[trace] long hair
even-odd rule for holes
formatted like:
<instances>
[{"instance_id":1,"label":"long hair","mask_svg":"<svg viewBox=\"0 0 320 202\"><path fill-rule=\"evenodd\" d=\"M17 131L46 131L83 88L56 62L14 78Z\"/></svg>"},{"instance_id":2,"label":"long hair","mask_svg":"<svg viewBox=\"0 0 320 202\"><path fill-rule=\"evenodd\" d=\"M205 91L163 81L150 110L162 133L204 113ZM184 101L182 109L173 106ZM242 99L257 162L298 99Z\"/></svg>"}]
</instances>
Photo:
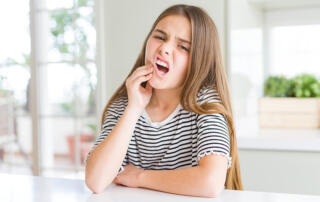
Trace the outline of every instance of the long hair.
<instances>
[{"instance_id":1,"label":"long hair","mask_svg":"<svg viewBox=\"0 0 320 202\"><path fill-rule=\"evenodd\" d=\"M149 38L159 21L168 16L175 15L185 16L190 21L192 29L192 37L189 61L186 78L183 85L180 102L185 110L199 114L220 113L224 115L228 123L229 134L230 138L230 155L232 158L232 162L231 166L228 170L225 185L227 189L231 189L242 190L243 188L240 173L240 168L237 147L230 96L226 73L223 65L217 29L214 23L207 13L199 7L179 4L170 7L161 13L154 23L143 44L142 49L132 69L127 78L139 67L145 65L145 57L146 45ZM204 87L210 87L217 90L221 101L220 103L204 103L200 105L197 102L197 97L199 90ZM110 104L120 97L127 97L127 88L126 90L125 80L112 96L104 109L102 116L102 125L104 120L105 114Z\"/></svg>"}]
</instances>

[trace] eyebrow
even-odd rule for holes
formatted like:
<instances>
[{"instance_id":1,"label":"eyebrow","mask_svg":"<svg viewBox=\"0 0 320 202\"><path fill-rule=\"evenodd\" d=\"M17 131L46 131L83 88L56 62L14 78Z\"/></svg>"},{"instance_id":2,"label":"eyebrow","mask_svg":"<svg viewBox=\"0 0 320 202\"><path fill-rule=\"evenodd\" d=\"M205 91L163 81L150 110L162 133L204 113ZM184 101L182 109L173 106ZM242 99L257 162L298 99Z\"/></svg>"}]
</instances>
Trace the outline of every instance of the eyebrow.
<instances>
[{"instance_id":1,"label":"eyebrow","mask_svg":"<svg viewBox=\"0 0 320 202\"><path fill-rule=\"evenodd\" d=\"M183 39L179 37L176 37L178 40L189 44L191 45L191 42L187 40ZM158 32L167 36L168 34L164 31L159 29L155 29L154 32Z\"/></svg>"}]
</instances>

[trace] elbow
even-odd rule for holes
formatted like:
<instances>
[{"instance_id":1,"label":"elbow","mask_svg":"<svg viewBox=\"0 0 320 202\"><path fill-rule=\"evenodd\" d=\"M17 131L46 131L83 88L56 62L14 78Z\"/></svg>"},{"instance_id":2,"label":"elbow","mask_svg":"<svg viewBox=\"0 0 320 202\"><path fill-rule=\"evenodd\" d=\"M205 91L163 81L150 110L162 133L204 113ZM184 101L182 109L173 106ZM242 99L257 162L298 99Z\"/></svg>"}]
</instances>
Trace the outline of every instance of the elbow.
<instances>
[{"instance_id":1,"label":"elbow","mask_svg":"<svg viewBox=\"0 0 320 202\"><path fill-rule=\"evenodd\" d=\"M211 186L211 190L208 190L204 195L204 197L210 198L214 198L218 197L223 189L213 189Z\"/></svg>"},{"instance_id":2,"label":"elbow","mask_svg":"<svg viewBox=\"0 0 320 202\"><path fill-rule=\"evenodd\" d=\"M218 183L215 181L208 179L206 183L204 183L203 192L204 190L203 195L203 197L211 198L215 198L218 197L224 188L224 184L222 183Z\"/></svg>"},{"instance_id":3,"label":"elbow","mask_svg":"<svg viewBox=\"0 0 320 202\"><path fill-rule=\"evenodd\" d=\"M91 181L86 179L85 181L86 185L88 188L89 189L95 194L99 194L103 192L104 188L103 186L100 186L95 183L91 182Z\"/></svg>"},{"instance_id":4,"label":"elbow","mask_svg":"<svg viewBox=\"0 0 320 202\"><path fill-rule=\"evenodd\" d=\"M106 187L109 186L110 183L104 183L100 180L102 179L94 180L92 179L86 175L85 180L86 185L88 188L89 189L95 194L99 194L103 192Z\"/></svg>"}]
</instances>

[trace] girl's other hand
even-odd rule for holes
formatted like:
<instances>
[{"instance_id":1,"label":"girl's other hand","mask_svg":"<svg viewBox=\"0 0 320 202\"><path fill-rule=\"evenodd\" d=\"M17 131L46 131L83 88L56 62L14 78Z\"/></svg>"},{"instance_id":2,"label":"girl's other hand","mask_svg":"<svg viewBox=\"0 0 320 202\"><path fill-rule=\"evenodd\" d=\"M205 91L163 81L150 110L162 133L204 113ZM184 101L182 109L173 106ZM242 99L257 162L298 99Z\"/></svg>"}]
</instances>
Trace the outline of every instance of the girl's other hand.
<instances>
[{"instance_id":1,"label":"girl's other hand","mask_svg":"<svg viewBox=\"0 0 320 202\"><path fill-rule=\"evenodd\" d=\"M153 68L151 64L150 64L143 66L139 67L128 77L126 81L126 85L128 96L128 106L132 107L142 112L145 108L148 103L149 103L152 93L152 88L148 81L145 88L141 85L142 83L147 81L151 79L153 74Z\"/></svg>"},{"instance_id":2,"label":"girl's other hand","mask_svg":"<svg viewBox=\"0 0 320 202\"><path fill-rule=\"evenodd\" d=\"M140 169L130 164L129 164L124 167L124 171L118 174L116 178L114 179L113 183L119 185L121 185L133 188L137 188L141 186L141 174L142 174L144 170L142 169Z\"/></svg>"}]
</instances>

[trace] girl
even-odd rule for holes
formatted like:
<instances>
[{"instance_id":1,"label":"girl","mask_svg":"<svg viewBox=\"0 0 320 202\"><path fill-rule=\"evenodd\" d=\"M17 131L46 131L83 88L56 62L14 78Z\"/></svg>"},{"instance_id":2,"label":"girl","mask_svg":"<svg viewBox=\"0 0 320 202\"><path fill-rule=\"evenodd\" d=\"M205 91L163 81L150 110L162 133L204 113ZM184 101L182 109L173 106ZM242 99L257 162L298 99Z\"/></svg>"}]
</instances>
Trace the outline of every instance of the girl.
<instances>
[{"instance_id":1,"label":"girl","mask_svg":"<svg viewBox=\"0 0 320 202\"><path fill-rule=\"evenodd\" d=\"M130 187L142 187L167 192L185 195L209 197L216 197L224 187L228 189L242 189L237 150L228 85L222 61L217 30L211 18L199 7L184 5L175 5L165 10L155 22L145 41L141 52L134 66L126 80L110 99L103 113L102 120L102 131L88 157L86 164L86 184L95 193L99 193L112 182L118 184Z\"/></svg>"}]
</instances>

